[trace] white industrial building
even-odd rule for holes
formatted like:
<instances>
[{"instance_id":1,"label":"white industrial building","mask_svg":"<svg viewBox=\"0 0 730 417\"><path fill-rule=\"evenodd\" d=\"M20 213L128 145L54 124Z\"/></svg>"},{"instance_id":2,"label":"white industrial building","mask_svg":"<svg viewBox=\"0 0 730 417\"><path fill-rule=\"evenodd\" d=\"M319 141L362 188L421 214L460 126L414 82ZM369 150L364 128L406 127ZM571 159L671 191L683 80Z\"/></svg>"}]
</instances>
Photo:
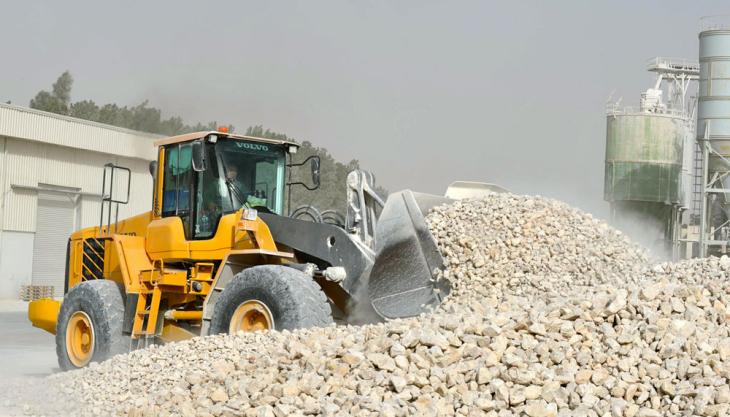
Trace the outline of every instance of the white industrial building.
<instances>
[{"instance_id":1,"label":"white industrial building","mask_svg":"<svg viewBox=\"0 0 730 417\"><path fill-rule=\"evenodd\" d=\"M65 269L65 255L68 237L73 230L100 224L100 199L104 165L109 162L130 168L132 172L130 203L120 207L119 214L121 218L151 210L152 179L148 166L156 156L153 142L158 136L12 105L0 104L0 255L0 299L17 299L21 285L54 285L56 297L62 295Z\"/></svg>"}]
</instances>

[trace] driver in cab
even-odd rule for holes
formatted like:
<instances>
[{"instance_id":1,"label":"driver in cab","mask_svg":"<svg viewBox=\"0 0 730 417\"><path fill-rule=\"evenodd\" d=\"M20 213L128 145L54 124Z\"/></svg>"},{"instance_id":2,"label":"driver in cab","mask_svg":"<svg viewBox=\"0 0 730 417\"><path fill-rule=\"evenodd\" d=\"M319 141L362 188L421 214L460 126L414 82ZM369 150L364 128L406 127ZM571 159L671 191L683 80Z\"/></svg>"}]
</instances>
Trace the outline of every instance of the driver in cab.
<instances>
[{"instance_id":1,"label":"driver in cab","mask_svg":"<svg viewBox=\"0 0 730 417\"><path fill-rule=\"evenodd\" d=\"M225 182L229 190L231 196L236 207L259 207L266 206L266 199L264 198L257 197L251 188L246 186L238 177L238 167L233 164L228 164L226 167L227 169L225 174L226 178Z\"/></svg>"}]
</instances>

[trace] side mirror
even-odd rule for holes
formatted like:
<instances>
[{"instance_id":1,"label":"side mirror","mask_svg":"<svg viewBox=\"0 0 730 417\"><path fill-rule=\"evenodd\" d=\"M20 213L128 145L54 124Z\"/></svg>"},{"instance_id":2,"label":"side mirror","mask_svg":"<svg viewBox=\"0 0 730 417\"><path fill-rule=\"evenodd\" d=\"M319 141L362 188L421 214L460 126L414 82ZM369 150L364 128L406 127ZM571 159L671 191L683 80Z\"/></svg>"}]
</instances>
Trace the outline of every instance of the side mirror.
<instances>
[{"instance_id":1,"label":"side mirror","mask_svg":"<svg viewBox=\"0 0 730 417\"><path fill-rule=\"evenodd\" d=\"M153 178L156 178L157 170L157 165L158 167L157 161L151 161L149 164L149 171Z\"/></svg>"},{"instance_id":2,"label":"side mirror","mask_svg":"<svg viewBox=\"0 0 730 417\"><path fill-rule=\"evenodd\" d=\"M311 172L313 184L314 184L315 188L319 188L320 184L320 160L319 156L315 156L317 157L312 158L310 162Z\"/></svg>"},{"instance_id":3,"label":"side mirror","mask_svg":"<svg viewBox=\"0 0 730 417\"><path fill-rule=\"evenodd\" d=\"M191 146L192 156L192 164L193 170L197 172L201 172L206 170L205 145L204 140L198 140L193 142Z\"/></svg>"},{"instance_id":4,"label":"side mirror","mask_svg":"<svg viewBox=\"0 0 730 417\"><path fill-rule=\"evenodd\" d=\"M311 172L311 177L313 184L311 187L304 182L296 181L298 182L290 182L285 185L289 186L296 185L300 185L311 191L318 189L320 186L320 166L321 162L320 157L316 155L310 156L300 163L291 163L287 165L288 168L299 167L306 165L309 161Z\"/></svg>"}]
</instances>

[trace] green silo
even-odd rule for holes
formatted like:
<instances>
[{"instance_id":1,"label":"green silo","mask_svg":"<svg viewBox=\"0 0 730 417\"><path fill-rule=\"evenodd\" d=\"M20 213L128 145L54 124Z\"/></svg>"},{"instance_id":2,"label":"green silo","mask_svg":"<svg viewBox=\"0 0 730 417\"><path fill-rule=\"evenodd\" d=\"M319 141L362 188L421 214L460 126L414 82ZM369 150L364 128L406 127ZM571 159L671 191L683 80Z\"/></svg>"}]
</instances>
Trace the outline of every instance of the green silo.
<instances>
[{"instance_id":1,"label":"green silo","mask_svg":"<svg viewBox=\"0 0 730 417\"><path fill-rule=\"evenodd\" d=\"M682 177L683 154L686 137L686 123L684 119L674 116L662 114L628 113L608 115L607 126L604 199L609 202L632 201L668 205L682 204L684 200Z\"/></svg>"},{"instance_id":2,"label":"green silo","mask_svg":"<svg viewBox=\"0 0 730 417\"><path fill-rule=\"evenodd\" d=\"M638 241L651 249L656 255L677 257L680 249L678 245L679 227L683 211L688 205L690 181L687 159L693 142L691 124L685 115L672 112L661 113L624 111L609 113L607 120L607 127L604 187L604 199L610 203L612 223Z\"/></svg>"}]
</instances>

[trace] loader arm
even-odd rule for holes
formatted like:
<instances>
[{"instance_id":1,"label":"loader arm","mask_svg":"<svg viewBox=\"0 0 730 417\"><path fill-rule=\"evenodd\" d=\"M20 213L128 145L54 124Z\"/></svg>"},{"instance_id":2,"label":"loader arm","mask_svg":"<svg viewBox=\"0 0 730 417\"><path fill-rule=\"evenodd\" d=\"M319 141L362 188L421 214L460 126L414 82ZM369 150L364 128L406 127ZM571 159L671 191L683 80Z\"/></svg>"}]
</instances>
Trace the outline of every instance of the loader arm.
<instances>
[{"instance_id":1,"label":"loader arm","mask_svg":"<svg viewBox=\"0 0 730 417\"><path fill-rule=\"evenodd\" d=\"M375 321L379 320L415 316L438 304L448 293L450 288L446 281L435 281L434 271L443 267L443 258L426 224L425 215L432 207L454 201L444 197L405 190L389 196L377 221L374 251L361 242L356 234L349 234L339 227L269 214L260 214L269 227L277 243L293 249L300 261L313 262L323 269L329 266L342 266L347 272L347 278L339 284L347 293L351 300L352 309L358 309L358 314L371 316Z\"/></svg>"}]
</instances>

